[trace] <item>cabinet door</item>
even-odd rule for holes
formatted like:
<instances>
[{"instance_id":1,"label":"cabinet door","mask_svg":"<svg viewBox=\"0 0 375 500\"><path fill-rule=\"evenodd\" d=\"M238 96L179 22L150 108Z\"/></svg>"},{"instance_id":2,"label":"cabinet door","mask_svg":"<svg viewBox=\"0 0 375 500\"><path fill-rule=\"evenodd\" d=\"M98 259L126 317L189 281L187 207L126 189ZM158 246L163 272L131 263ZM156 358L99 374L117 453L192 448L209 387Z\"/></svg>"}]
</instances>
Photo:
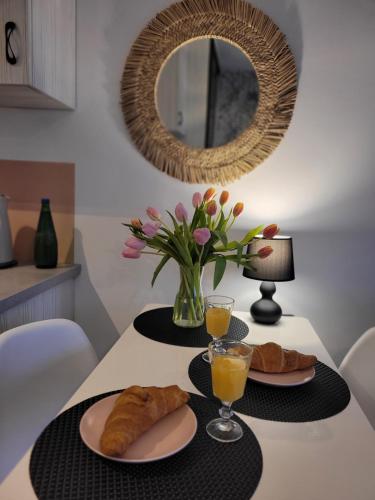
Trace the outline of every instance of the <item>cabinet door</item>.
<instances>
[{"instance_id":1,"label":"cabinet door","mask_svg":"<svg viewBox=\"0 0 375 500\"><path fill-rule=\"evenodd\" d=\"M30 32L32 36L32 44L30 60L32 61L31 78L31 85L43 93L72 108L75 106L75 45L76 36L75 13L76 9L75 0L27 0L31 3L30 14Z\"/></svg>"},{"instance_id":2,"label":"cabinet door","mask_svg":"<svg viewBox=\"0 0 375 500\"><path fill-rule=\"evenodd\" d=\"M28 84L28 65L27 42L27 21L26 0L0 0L0 84ZM16 56L16 64L11 64L7 59L7 53L8 57ZM8 30L6 29L7 23L14 23L15 27L13 30L8 26Z\"/></svg>"}]
</instances>

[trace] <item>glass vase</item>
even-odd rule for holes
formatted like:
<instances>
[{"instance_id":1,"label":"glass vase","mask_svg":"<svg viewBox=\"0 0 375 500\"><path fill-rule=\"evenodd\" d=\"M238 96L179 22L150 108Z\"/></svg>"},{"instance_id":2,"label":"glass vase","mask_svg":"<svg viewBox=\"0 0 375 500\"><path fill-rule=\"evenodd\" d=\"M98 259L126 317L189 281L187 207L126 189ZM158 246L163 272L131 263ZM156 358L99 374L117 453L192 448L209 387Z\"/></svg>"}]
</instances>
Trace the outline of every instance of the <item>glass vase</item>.
<instances>
[{"instance_id":1,"label":"glass vase","mask_svg":"<svg viewBox=\"0 0 375 500\"><path fill-rule=\"evenodd\" d=\"M192 267L184 266L180 266L180 284L178 292L176 296L173 312L173 321L177 326L185 328L193 328L201 326L204 322L204 300L202 290L202 282L203 268L197 263Z\"/></svg>"}]
</instances>

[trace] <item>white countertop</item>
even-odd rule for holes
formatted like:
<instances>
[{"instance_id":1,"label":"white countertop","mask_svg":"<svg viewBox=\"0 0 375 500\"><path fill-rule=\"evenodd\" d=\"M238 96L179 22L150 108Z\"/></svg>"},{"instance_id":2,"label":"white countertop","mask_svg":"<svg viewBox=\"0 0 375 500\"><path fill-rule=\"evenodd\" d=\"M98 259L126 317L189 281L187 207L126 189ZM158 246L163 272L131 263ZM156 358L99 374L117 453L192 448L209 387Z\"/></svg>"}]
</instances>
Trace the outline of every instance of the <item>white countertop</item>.
<instances>
[{"instance_id":1,"label":"white countertop","mask_svg":"<svg viewBox=\"0 0 375 500\"><path fill-rule=\"evenodd\" d=\"M76 278L79 274L82 267L78 264L60 265L55 268L49 269L40 269L32 265L15 266L10 268L0 269L0 313L23 302L44 291L66 280Z\"/></svg>"},{"instance_id":2,"label":"white countertop","mask_svg":"<svg viewBox=\"0 0 375 500\"><path fill-rule=\"evenodd\" d=\"M375 433L353 396L345 411L327 419L302 423L290 423L269 421L241 415L242 419L250 426L259 441L263 455L263 473L257 489L252 498L258 500L373 500L375 489ZM125 332L65 406L65 409L93 395L125 387L133 384L162 386L176 384L190 392L199 393L188 378L188 367L193 357L204 349L173 346L153 341L140 335L131 324ZM308 320L300 317L283 317L278 325L268 326L253 323L247 311L233 313L249 325L250 331L246 339L250 343L262 343L273 340L287 348L294 348L302 352L316 354L319 360L336 369L335 365ZM36 498L30 482L28 470L30 454L30 449L0 487L0 498L6 500L27 500ZM148 306L145 310L155 306Z\"/></svg>"}]
</instances>

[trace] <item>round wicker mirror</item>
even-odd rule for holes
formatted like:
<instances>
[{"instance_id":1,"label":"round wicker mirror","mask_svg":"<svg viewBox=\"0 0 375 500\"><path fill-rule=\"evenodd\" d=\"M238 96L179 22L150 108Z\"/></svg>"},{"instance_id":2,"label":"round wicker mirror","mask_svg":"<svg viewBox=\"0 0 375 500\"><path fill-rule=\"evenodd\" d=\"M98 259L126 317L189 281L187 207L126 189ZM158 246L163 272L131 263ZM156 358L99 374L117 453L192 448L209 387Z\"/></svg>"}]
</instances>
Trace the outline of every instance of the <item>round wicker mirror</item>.
<instances>
[{"instance_id":1,"label":"round wicker mirror","mask_svg":"<svg viewBox=\"0 0 375 500\"><path fill-rule=\"evenodd\" d=\"M292 116L297 90L297 75L293 56L282 33L269 17L243 0L185 0L171 6L158 14L141 33L133 45L127 59L121 83L121 105L130 134L139 151L157 168L184 182L225 184L250 171L270 155L284 135ZM159 82L171 58L185 46L201 39L217 40L236 47L246 56L256 77L257 92L254 112L246 127L234 132L228 142L224 140L216 147L214 140L210 145L202 143L199 147L190 146L195 143L184 139L183 126L183 113L175 106L177 130L172 129L161 116L165 115L166 111L160 112L160 92ZM192 70L198 77L199 73L209 74L207 86L207 102L212 100L212 87L212 59L210 55L208 65L209 71ZM179 72L179 79L183 78L183 86L197 95L198 83L194 79L189 82L185 68ZM227 102L216 114L221 113L221 123L226 116L234 121L236 111L226 112ZM226 95L238 96L238 78L232 71L231 81L237 83ZM167 105L172 99L172 92L166 91ZM206 136L212 136L212 132L206 130ZM200 59L204 50L200 49ZM231 62L234 56L228 56Z\"/></svg>"}]
</instances>

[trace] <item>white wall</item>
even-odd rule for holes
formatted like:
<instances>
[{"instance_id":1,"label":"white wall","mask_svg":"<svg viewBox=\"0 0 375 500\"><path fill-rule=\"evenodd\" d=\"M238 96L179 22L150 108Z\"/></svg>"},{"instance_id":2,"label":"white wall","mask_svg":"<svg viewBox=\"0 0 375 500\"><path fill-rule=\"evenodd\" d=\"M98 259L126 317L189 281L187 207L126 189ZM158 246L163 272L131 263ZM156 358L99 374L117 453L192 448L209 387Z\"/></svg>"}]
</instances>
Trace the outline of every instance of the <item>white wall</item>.
<instances>
[{"instance_id":1,"label":"white wall","mask_svg":"<svg viewBox=\"0 0 375 500\"><path fill-rule=\"evenodd\" d=\"M359 334L375 322L374 222L375 94L375 67L373 57L375 37L375 2L371 0L272 0L255 0L255 4L269 14L285 33L296 56L300 76L298 96L294 117L287 135L272 156L254 171L229 186L233 201L244 200L247 208L237 227L242 230L261 222L276 222L295 238L296 282L279 284L277 296L285 311L308 317L337 362ZM151 17L169 4L169 0L78 0L78 65L78 108L74 111L0 110L0 157L9 159L71 161L76 163L76 229L76 260L83 264L83 272L77 283L76 318L86 330L99 354L103 354L131 321L138 310L147 302L172 302L177 286L177 275L172 265L164 272L153 290L148 287L155 262L148 256L140 261L124 261L120 256L126 233L120 221L142 214L145 206L171 209L180 200L189 205L192 192L207 187L187 185L166 176L146 162L132 145L124 126L119 104L119 84L125 59L133 40ZM257 296L258 283L243 278L234 267L224 278L220 291L236 297L238 309L245 309ZM206 291L210 291L210 273L206 273Z\"/></svg>"}]
</instances>

